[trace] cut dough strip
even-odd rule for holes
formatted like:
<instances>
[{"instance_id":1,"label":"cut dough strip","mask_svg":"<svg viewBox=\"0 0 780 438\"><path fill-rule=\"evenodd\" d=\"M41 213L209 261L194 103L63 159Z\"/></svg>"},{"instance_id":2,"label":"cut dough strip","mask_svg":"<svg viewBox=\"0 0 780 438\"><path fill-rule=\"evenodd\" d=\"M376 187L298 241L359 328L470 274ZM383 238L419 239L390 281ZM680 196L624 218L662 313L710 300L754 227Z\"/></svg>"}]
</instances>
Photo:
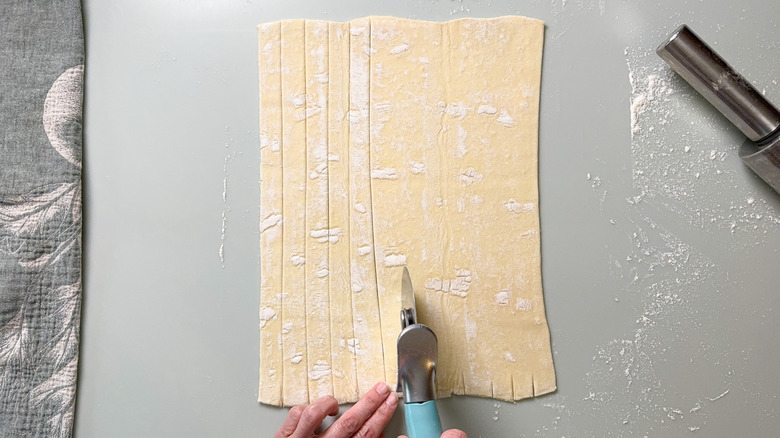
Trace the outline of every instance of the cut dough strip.
<instances>
[{"instance_id":1,"label":"cut dough strip","mask_svg":"<svg viewBox=\"0 0 780 438\"><path fill-rule=\"evenodd\" d=\"M353 300L355 341L358 347L356 356L358 381L360 394L367 392L376 382L385 380L382 328L380 321L380 311L377 293L374 241L373 218L368 167L369 163L369 114L370 100L369 91L370 65L370 18L350 21L350 50L349 54L350 76L349 107L348 117L350 129L349 148L349 173L350 223L351 291Z\"/></svg>"},{"instance_id":2,"label":"cut dough strip","mask_svg":"<svg viewBox=\"0 0 780 438\"><path fill-rule=\"evenodd\" d=\"M306 321L309 399L313 400L322 396L333 394L330 319L329 272L329 241L336 237L329 227L328 199L329 195L328 184L328 69L329 27L327 22L318 20L305 20L305 102L304 106L306 154L306 212L305 219L307 235L305 246L306 263L304 267L306 286Z\"/></svg>"},{"instance_id":3,"label":"cut dough strip","mask_svg":"<svg viewBox=\"0 0 780 438\"><path fill-rule=\"evenodd\" d=\"M328 150L327 164L328 181L329 263L329 283L331 327L332 372L334 395L338 400L354 400L358 398L358 383L356 356L359 346L356 340L353 325L353 307L350 280L350 237L349 228L350 218L349 195L349 126L347 116L349 105L349 63L341 61L349 58L349 23L329 23L329 33Z\"/></svg>"},{"instance_id":4,"label":"cut dough strip","mask_svg":"<svg viewBox=\"0 0 780 438\"><path fill-rule=\"evenodd\" d=\"M260 317L261 339L260 385L259 398L267 403L277 405L282 404L283 364L281 343L278 339L282 324L282 232L283 224L282 211L283 195L281 143L281 126L282 116L280 58L281 42L280 23L272 23L258 26L260 54L259 59L260 105L261 170L262 174L260 214L261 218L260 251L263 273L261 277Z\"/></svg>"},{"instance_id":5,"label":"cut dough strip","mask_svg":"<svg viewBox=\"0 0 780 438\"><path fill-rule=\"evenodd\" d=\"M305 33L304 20L281 22L281 47L282 149L284 198L283 203L283 282L281 291L283 324L279 333L283 348L283 405L289 406L308 403L311 397L308 382L307 320L305 268L308 261L305 251L308 234L306 230L306 185L308 177L306 170L306 124Z\"/></svg>"}]
</instances>

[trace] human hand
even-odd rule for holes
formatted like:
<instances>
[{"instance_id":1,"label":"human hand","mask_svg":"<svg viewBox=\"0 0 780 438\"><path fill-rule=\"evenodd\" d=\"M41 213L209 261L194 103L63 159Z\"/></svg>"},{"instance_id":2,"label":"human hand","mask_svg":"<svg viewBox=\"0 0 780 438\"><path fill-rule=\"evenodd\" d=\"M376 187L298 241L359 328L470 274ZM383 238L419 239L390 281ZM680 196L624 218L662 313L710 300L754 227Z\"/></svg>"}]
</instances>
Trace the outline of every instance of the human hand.
<instances>
[{"instance_id":1,"label":"human hand","mask_svg":"<svg viewBox=\"0 0 780 438\"><path fill-rule=\"evenodd\" d=\"M352 437L369 438L375 438L382 437L382 431L392 416L398 403L398 398L385 382L379 382L370 390L351 408L321 434L316 433L325 417L337 415L339 411L338 403L336 399L330 396L325 396L318 399L311 404L296 406L292 408L283 424L273 438L348 438ZM449 438L463 438L457 435Z\"/></svg>"},{"instance_id":2,"label":"human hand","mask_svg":"<svg viewBox=\"0 0 780 438\"><path fill-rule=\"evenodd\" d=\"M457 429L451 429L442 433L441 437L439 438L468 438L466 434L462 431ZM408 438L408 437L404 435L397 437L400 438Z\"/></svg>"}]
</instances>

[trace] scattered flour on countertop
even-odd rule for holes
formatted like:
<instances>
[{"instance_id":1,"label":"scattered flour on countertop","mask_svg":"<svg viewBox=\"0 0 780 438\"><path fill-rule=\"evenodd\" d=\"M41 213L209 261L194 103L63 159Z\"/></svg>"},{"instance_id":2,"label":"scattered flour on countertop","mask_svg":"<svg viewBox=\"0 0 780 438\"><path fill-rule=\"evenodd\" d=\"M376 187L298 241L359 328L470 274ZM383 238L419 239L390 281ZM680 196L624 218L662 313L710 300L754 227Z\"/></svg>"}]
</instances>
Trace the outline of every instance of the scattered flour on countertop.
<instances>
[{"instance_id":1,"label":"scattered flour on countertop","mask_svg":"<svg viewBox=\"0 0 780 438\"><path fill-rule=\"evenodd\" d=\"M744 178L744 168L736 153L744 138L656 55L652 46L638 52L627 48L625 52L630 92L627 136L631 144L630 186L614 187L614 172L600 169L588 172L585 179L594 191L605 220L617 228L615 232L627 234L628 243L611 243L608 267L616 287L611 301L618 315L635 308L633 326L629 320L618 324L625 332L596 346L591 369L586 376L586 396L572 404L573 415L600 416L624 436L664 435L676 431L703 431L713 404L727 393L712 398L712 386L690 395L674 392L692 371L720 377L714 388L731 387L739 380L733 369L746 365L748 356L735 352L732 347L716 339L735 329L728 324L716 324L732 291L739 289L727 271L691 244L697 239L683 233L687 241L653 220L658 217L680 229L668 216L680 217L684 225L723 237L740 233L743 237L726 241L728 247L763 245L762 234L778 231L780 223L774 204L765 200ZM681 354L690 355L690 363L674 364L668 359Z\"/></svg>"},{"instance_id":2,"label":"scattered flour on countertop","mask_svg":"<svg viewBox=\"0 0 780 438\"><path fill-rule=\"evenodd\" d=\"M764 242L760 235L780 230L780 213L746 179L745 167L738 156L737 150L744 140L744 136L704 100L660 59L653 50L638 51L626 48L625 52L631 96L630 102L632 173L632 183L635 194L626 199L629 205L636 205L649 200L682 216L692 225L699 228L725 230L732 234L750 235L756 238L733 240L735 245L759 245Z\"/></svg>"},{"instance_id":3,"label":"scattered flour on countertop","mask_svg":"<svg viewBox=\"0 0 780 438\"><path fill-rule=\"evenodd\" d=\"M228 178L229 174L228 169L228 164L232 161L234 154L230 154L230 145L233 139L231 137L225 144L226 155L225 156L223 166L222 203L220 243L218 253L222 269L225 269L225 244L228 225L228 219L227 214L230 209L228 202ZM225 128L225 134L229 136L231 131L227 125ZM269 240L275 239L275 236L267 236ZM274 139L276 140L277 151L278 149L278 139ZM265 230L265 228L261 228L261 232Z\"/></svg>"}]
</instances>

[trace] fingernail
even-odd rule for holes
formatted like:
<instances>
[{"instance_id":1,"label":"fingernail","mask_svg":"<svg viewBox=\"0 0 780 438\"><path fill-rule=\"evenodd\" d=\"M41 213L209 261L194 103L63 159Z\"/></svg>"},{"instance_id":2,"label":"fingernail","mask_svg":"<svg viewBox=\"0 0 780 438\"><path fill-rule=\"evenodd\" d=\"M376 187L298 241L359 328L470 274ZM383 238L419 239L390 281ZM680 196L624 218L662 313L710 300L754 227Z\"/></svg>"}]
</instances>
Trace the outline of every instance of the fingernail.
<instances>
[{"instance_id":1,"label":"fingernail","mask_svg":"<svg viewBox=\"0 0 780 438\"><path fill-rule=\"evenodd\" d=\"M386 404L390 406L394 406L397 404L398 400L398 398L396 394L395 393L391 393L387 398L385 401Z\"/></svg>"},{"instance_id":2,"label":"fingernail","mask_svg":"<svg viewBox=\"0 0 780 438\"><path fill-rule=\"evenodd\" d=\"M376 392L380 395L382 396L386 396L390 391L390 390L389 386L385 383L381 382L375 387Z\"/></svg>"}]
</instances>

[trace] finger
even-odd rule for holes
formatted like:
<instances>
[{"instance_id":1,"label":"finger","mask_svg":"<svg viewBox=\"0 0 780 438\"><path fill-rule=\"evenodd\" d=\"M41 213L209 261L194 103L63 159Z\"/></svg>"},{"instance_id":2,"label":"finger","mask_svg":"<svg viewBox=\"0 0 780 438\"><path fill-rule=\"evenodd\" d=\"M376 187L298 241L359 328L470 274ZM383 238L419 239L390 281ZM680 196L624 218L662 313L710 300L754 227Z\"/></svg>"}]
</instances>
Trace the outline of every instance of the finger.
<instances>
[{"instance_id":1,"label":"finger","mask_svg":"<svg viewBox=\"0 0 780 438\"><path fill-rule=\"evenodd\" d=\"M289 412L287 417L277 432L274 436L274 438L287 438L291 436L295 429L300 419L302 412L304 411L305 405L300 405L292 408Z\"/></svg>"},{"instance_id":2,"label":"finger","mask_svg":"<svg viewBox=\"0 0 780 438\"><path fill-rule=\"evenodd\" d=\"M390 393L381 405L362 426L355 435L356 437L367 438L376 438L381 436L383 430L392 417L396 409L398 402L398 396L394 393Z\"/></svg>"},{"instance_id":3,"label":"finger","mask_svg":"<svg viewBox=\"0 0 780 438\"><path fill-rule=\"evenodd\" d=\"M331 396L323 396L304 408L294 432L290 437L293 438L309 438L313 436L315 431L320 425L326 416L338 414L338 403L336 399Z\"/></svg>"},{"instance_id":4,"label":"finger","mask_svg":"<svg viewBox=\"0 0 780 438\"><path fill-rule=\"evenodd\" d=\"M455 429L451 429L446 431L441 435L441 438L468 438L465 432Z\"/></svg>"},{"instance_id":5,"label":"finger","mask_svg":"<svg viewBox=\"0 0 780 438\"><path fill-rule=\"evenodd\" d=\"M372 416L388 397L390 390L389 386L383 382L379 382L360 399L353 407L348 410L332 425L328 428L322 436L322 438L343 438L353 436L364 424L368 418Z\"/></svg>"}]
</instances>

